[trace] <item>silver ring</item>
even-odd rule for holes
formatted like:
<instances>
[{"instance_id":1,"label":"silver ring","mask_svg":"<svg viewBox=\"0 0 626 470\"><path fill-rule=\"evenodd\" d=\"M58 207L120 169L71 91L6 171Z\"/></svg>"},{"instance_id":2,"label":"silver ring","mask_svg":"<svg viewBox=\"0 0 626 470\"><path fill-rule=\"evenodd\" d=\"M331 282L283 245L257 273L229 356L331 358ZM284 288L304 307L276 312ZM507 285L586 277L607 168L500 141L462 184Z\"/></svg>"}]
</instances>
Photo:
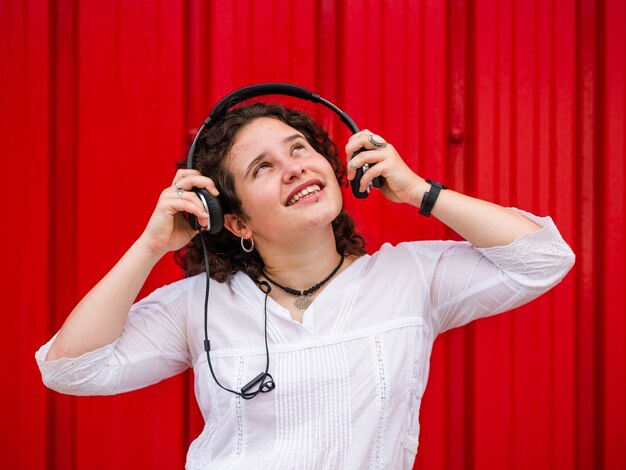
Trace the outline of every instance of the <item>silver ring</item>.
<instances>
[{"instance_id":1,"label":"silver ring","mask_svg":"<svg viewBox=\"0 0 626 470\"><path fill-rule=\"evenodd\" d=\"M181 188L177 187L177 192L178 198L183 198L184 190Z\"/></svg>"},{"instance_id":2,"label":"silver ring","mask_svg":"<svg viewBox=\"0 0 626 470\"><path fill-rule=\"evenodd\" d=\"M173 185L177 191L182 191L183 189L182 187L178 186L177 182L174 182Z\"/></svg>"},{"instance_id":3,"label":"silver ring","mask_svg":"<svg viewBox=\"0 0 626 470\"><path fill-rule=\"evenodd\" d=\"M375 135L372 134L368 135L368 140L374 147L375 148L384 148L387 146L387 142L385 142L383 138L378 135Z\"/></svg>"},{"instance_id":4,"label":"silver ring","mask_svg":"<svg viewBox=\"0 0 626 470\"><path fill-rule=\"evenodd\" d=\"M357 170L357 167L351 162L353 161L349 161L348 163L348 167L354 170Z\"/></svg>"}]
</instances>

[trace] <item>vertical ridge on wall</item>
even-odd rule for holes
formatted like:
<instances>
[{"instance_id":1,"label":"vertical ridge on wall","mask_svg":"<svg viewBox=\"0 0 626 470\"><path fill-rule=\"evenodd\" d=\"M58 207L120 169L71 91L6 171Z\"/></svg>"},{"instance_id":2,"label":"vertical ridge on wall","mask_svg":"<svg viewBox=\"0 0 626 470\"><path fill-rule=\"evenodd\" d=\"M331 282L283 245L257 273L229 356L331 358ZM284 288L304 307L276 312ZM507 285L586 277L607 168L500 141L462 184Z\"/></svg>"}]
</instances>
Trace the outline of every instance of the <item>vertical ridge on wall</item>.
<instances>
[{"instance_id":1,"label":"vertical ridge on wall","mask_svg":"<svg viewBox=\"0 0 626 470\"><path fill-rule=\"evenodd\" d=\"M51 163L50 180L50 254L50 327L52 331L59 327L73 306L77 293L76 258L74 254L77 241L77 201L75 188L77 184L77 140L79 133L77 118L78 106L75 91L78 81L78 48L79 40L77 28L78 23L76 2L72 0L59 0L53 5L56 9L51 26L51 46L55 50L50 50L53 66L51 75L54 86L51 96L51 133L54 132L53 143L49 157ZM51 437L48 444L51 461L60 468L76 468L76 453L72 451L76 437L76 411L75 400L54 393L49 404L51 411L51 420L48 424L48 431Z\"/></svg>"},{"instance_id":2,"label":"vertical ridge on wall","mask_svg":"<svg viewBox=\"0 0 626 470\"><path fill-rule=\"evenodd\" d=\"M570 242L575 252L579 254L576 242L576 216L578 209L571 201L576 201L579 193L575 192L579 181L576 172L575 136L576 132L575 120L576 114L576 82L575 39L577 34L575 5L569 1L558 5L559 12L555 40L555 75L554 101L555 110L554 125L555 131L556 189L554 217L564 238ZM577 363L574 359L576 352L576 315L572 314L576 309L578 298L577 274L580 264L578 259L574 270L560 287L559 306L553 313L556 334L551 338L555 348L555 377L560 386L558 395L554 401L555 417L555 436L559 436L555 443L556 461L561 468L574 468L577 457L576 375Z\"/></svg>"},{"instance_id":3,"label":"vertical ridge on wall","mask_svg":"<svg viewBox=\"0 0 626 470\"><path fill-rule=\"evenodd\" d=\"M35 9L32 2L15 2L0 2L0 85L2 92L0 99L0 146L4 171L2 194L3 209L0 241L3 251L0 266L0 280L3 290L3 352L0 364L5 381L0 389L0 398L3 408L0 430L0 455L5 466L19 468L22 456L37 448L42 450L31 457L34 465L45 466L46 433L44 425L35 428L31 426L46 415L48 393L41 388L36 367L32 361L32 355L40 336L46 332L46 306L50 283L47 275L49 267L49 248L46 242L47 215L45 202L27 193L29 187L34 187L39 195L45 195L50 188L47 176L49 168L46 156L50 139L48 125L49 96L46 92L49 86L49 58L45 47L41 47L38 35L48 36L47 8L45 4Z\"/></svg>"},{"instance_id":4,"label":"vertical ridge on wall","mask_svg":"<svg viewBox=\"0 0 626 470\"><path fill-rule=\"evenodd\" d=\"M594 113L595 95L597 83L596 79L594 54L596 45L595 18L595 3L590 0L578 0L577 5L577 25L581 31L577 38L577 101L580 111L577 115L576 134L576 150L578 165L577 169L582 191L579 214L577 239L581 241L578 245L579 282L581 287L577 311L577 338L578 350L577 363L579 367L577 378L577 403L578 417L577 465L581 468L593 468L596 462L594 443L597 429L597 418L595 384L596 372L595 363L595 325L594 320L596 289L595 281L598 271L594 256L598 242L595 238L595 224L594 203L597 196L593 190L596 177L594 159L595 118ZM586 352L593 351L592 355Z\"/></svg>"},{"instance_id":5,"label":"vertical ridge on wall","mask_svg":"<svg viewBox=\"0 0 626 470\"><path fill-rule=\"evenodd\" d=\"M624 267L626 263L625 245L626 209L626 192L624 188L626 181L626 46L626 28L623 23L626 16L626 5L620 0L606 1L603 13L604 24L601 30L604 54L603 73L603 89L604 115L601 139L604 143L604 153L597 156L604 159L602 186L605 195L603 208L605 225L602 259L604 266L605 282L600 291L605 307L602 350L605 371L603 394L600 398L603 404L603 439L598 450L603 456L605 468L621 468L626 466L626 455L623 438L626 434L626 343L626 308L626 291L624 287Z\"/></svg>"},{"instance_id":6,"label":"vertical ridge on wall","mask_svg":"<svg viewBox=\"0 0 626 470\"><path fill-rule=\"evenodd\" d=\"M537 152L538 160L535 180L541 189L536 207L540 214L554 214L555 204L555 183L556 179L555 168L555 133L552 124L555 119L554 107L555 89L555 12L554 1L543 5L539 1L535 19L539 25L535 39L538 58L537 78L538 84L538 137ZM541 451L545 454L544 463L552 468L557 467L555 445L556 440L554 404L557 398L558 383L555 376L555 347L552 339L558 331L550 317L543 315L544 319L541 338L544 357L548 357L548 365L544 369L544 379L547 389L543 396L542 405L542 415L548 418L548 425L544 427L543 440ZM544 310L550 312L555 310L554 299L548 298L544 303Z\"/></svg>"},{"instance_id":7,"label":"vertical ridge on wall","mask_svg":"<svg viewBox=\"0 0 626 470\"><path fill-rule=\"evenodd\" d=\"M537 26L535 12L536 2L514 1L513 5L514 21L512 56L513 74L512 84L511 159L510 163L512 200L513 205L536 212L534 193L542 189L533 184L534 172L536 129L534 120L536 101L535 89L537 68L534 39ZM513 399L513 420L515 424L513 453L513 464L515 469L535 468L541 465L545 457L540 451L528 453L527 448L540 449L543 443L542 428L536 429L531 433L532 423L542 419L539 404L541 389L544 384L537 373L541 373L542 369L534 370L540 360L539 350L541 346L537 333L544 327L541 316L542 312L534 302L529 308L523 311L523 319L518 313L512 317L514 338L512 352L512 364L515 371L514 377L515 395Z\"/></svg>"},{"instance_id":8,"label":"vertical ridge on wall","mask_svg":"<svg viewBox=\"0 0 626 470\"><path fill-rule=\"evenodd\" d=\"M461 192L467 192L473 151L473 142L469 117L473 111L469 106L469 100L471 84L468 82L472 61L469 55L471 44L471 32L468 15L472 7L464 0L451 0L444 14L448 24L447 29L446 53L447 59L447 90L450 98L446 106L447 122L443 139L454 134L453 145L448 145L443 170L452 189ZM467 468L471 470L473 462L471 457L472 433L468 432L472 426L473 374L465 367L473 355L471 351L473 335L470 329L466 329L449 332L445 345L445 361L448 409L445 423L446 427L445 460L448 468ZM448 230L444 237L449 239L452 235Z\"/></svg>"},{"instance_id":9,"label":"vertical ridge on wall","mask_svg":"<svg viewBox=\"0 0 626 470\"><path fill-rule=\"evenodd\" d=\"M605 468L603 446L606 438L604 422L607 411L603 402L605 382L605 372L604 365L606 360L603 347L605 343L604 328L607 311L607 305L602 291L606 281L606 243L598 243L595 248L594 257L595 270L594 277L594 309L601 311L602 315L593 315L594 352L594 395L593 399L596 406L594 410L594 431L593 436L594 468ZM603 133L605 126L605 84L604 69L605 61L604 24L606 20L604 6L604 2L596 2L593 19L594 35L593 67L594 79L593 112L593 166L594 177L593 188L603 187L606 179L605 168L605 139ZM595 217L593 227L595 240L602 240L607 222L605 217L606 197L606 192L603 190L594 192L593 209Z\"/></svg>"},{"instance_id":10,"label":"vertical ridge on wall","mask_svg":"<svg viewBox=\"0 0 626 470\"><path fill-rule=\"evenodd\" d=\"M475 73L474 86L468 94L473 95L474 106L469 106L468 121L474 121L473 128L481 131L474 134L475 196L496 202L501 198L499 159L507 157L506 151L501 148L506 140L500 138L501 133L508 132L508 127L501 124L504 105L506 101L503 88L507 82L502 77L501 54L507 43L501 36L504 30L500 26L504 20L500 16L503 9L502 2L478 2L475 6L474 47L469 50ZM512 398L510 393L512 378L507 365L511 363L511 329L509 323L498 320L486 322L473 330L474 360L472 367L474 377L473 422L473 466L477 469L490 468L512 468L510 457L512 450L512 437L499 431L512 421ZM485 344L490 344L491 348L480 347Z\"/></svg>"},{"instance_id":11,"label":"vertical ridge on wall","mask_svg":"<svg viewBox=\"0 0 626 470\"><path fill-rule=\"evenodd\" d=\"M479 152L476 142L475 114L476 110L475 93L475 59L473 55L475 48L475 4L471 1L464 1L460 9L460 13L464 21L463 29L465 36L463 55L465 64L463 92L465 97L463 110L464 118L463 132L467 137L464 141L465 151L463 157L463 187L465 193L476 196L476 184L475 186L477 156ZM462 365L465 372L464 417L464 444L463 467L469 470L475 469L475 448L476 442L474 430L476 417L475 409L476 395L475 365L476 357L476 336L474 324L465 329L465 340ZM447 129L448 135L451 129Z\"/></svg>"},{"instance_id":12,"label":"vertical ridge on wall","mask_svg":"<svg viewBox=\"0 0 626 470\"><path fill-rule=\"evenodd\" d=\"M57 89L58 85L58 64L56 60L50 62L50 79L47 92L50 100L47 123L50 135L48 153L49 157L52 162L58 161L58 151L57 153L59 127L57 126L56 115L58 107ZM45 461L50 462L55 462L56 457L55 453L57 433L54 431L57 420L55 398L50 391L46 391L46 412L44 424L48 438L45 443ZM57 11L57 2L51 2L51 6L48 19L48 57L56 57L58 53L57 38L58 16ZM49 234L48 245L51 261L48 267L47 275L53 285L56 278L54 269L55 263L55 246L57 242L55 230L51 230ZM51 330L56 323L55 313L56 295L57 291L53 286L47 293L48 299L47 324ZM55 221L54 212L58 203L55 191L50 191L47 210L47 226L52 227ZM54 165L51 165L48 176L48 183L52 189L56 181L58 172Z\"/></svg>"}]
</instances>

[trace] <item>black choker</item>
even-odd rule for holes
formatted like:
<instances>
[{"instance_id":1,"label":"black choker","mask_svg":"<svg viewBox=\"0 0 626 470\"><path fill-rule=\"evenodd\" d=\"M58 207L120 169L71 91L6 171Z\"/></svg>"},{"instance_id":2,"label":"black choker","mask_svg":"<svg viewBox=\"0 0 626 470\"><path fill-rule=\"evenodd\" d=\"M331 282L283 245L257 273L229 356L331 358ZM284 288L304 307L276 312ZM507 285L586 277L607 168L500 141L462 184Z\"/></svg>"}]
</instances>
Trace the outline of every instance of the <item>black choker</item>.
<instances>
[{"instance_id":1,"label":"black choker","mask_svg":"<svg viewBox=\"0 0 626 470\"><path fill-rule=\"evenodd\" d=\"M307 289L302 291L287 287L281 285L269 277L263 269L262 273L266 279L279 288L292 295L298 296L295 302L295 306L299 311L304 312L311 305L312 299L308 296L320 288L336 274L342 265L345 257L341 255L340 261L334 269L324 280Z\"/></svg>"}]
</instances>

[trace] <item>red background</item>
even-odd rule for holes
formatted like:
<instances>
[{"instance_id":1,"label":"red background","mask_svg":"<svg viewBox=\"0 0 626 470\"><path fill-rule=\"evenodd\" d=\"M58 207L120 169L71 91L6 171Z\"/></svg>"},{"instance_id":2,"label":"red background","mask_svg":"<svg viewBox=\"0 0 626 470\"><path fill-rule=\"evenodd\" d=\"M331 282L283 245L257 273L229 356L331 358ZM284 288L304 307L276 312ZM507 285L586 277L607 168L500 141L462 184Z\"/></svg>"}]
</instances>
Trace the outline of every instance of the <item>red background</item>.
<instances>
[{"instance_id":1,"label":"red background","mask_svg":"<svg viewBox=\"0 0 626 470\"><path fill-rule=\"evenodd\" d=\"M383 1L156 1L0 0L0 140L3 206L1 287L3 291L0 467L29 469L182 468L188 444L202 425L192 394L190 375L185 374L145 390L114 397L73 398L44 389L32 355L58 328L73 306L140 234L161 189L171 183L175 162L186 154L189 135L219 98L238 87L262 81L288 81L316 91L348 112L362 128L371 128L394 144L416 172L474 196L552 216L577 255L577 264L562 284L531 305L445 334L436 342L431 375L421 413L422 431L416 469L626 469L626 347L624 239L626 8L623 0ZM362 203L347 195L346 203L374 251L383 241L455 237L437 221L421 218L413 208L390 204L377 195ZM170 256L156 268L143 293L181 276ZM347 136L337 119L324 109L306 105L336 136L341 148Z\"/></svg>"}]
</instances>

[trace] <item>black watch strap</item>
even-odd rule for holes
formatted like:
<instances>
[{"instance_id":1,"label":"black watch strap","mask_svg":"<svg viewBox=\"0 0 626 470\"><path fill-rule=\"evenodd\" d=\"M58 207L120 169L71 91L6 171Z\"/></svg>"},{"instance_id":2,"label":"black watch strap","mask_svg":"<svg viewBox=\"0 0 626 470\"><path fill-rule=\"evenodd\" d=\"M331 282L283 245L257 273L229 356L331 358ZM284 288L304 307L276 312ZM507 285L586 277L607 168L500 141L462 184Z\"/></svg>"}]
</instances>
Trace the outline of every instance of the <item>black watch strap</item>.
<instances>
[{"instance_id":1,"label":"black watch strap","mask_svg":"<svg viewBox=\"0 0 626 470\"><path fill-rule=\"evenodd\" d=\"M419 213L424 216L429 217L441 190L447 189L447 187L440 183L429 179L424 180L431 185L430 190L424 193L420 207Z\"/></svg>"}]
</instances>

